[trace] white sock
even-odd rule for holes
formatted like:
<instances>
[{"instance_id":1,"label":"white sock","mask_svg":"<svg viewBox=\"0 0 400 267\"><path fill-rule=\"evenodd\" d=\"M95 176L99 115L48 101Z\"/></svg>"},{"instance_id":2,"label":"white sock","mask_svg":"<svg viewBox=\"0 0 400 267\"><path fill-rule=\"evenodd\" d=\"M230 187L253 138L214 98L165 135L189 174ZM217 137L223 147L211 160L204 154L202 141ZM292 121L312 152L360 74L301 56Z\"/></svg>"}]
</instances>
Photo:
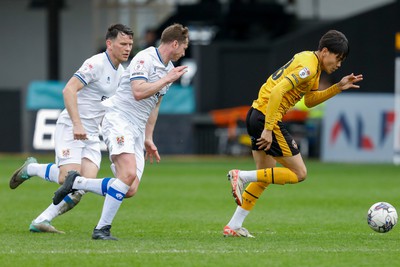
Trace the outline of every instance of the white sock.
<instances>
[{"instance_id":1,"label":"white sock","mask_svg":"<svg viewBox=\"0 0 400 267\"><path fill-rule=\"evenodd\" d=\"M109 187L116 179L117 178L110 178L96 179L86 178L81 176L77 176L75 180L72 188L74 189L87 191L100 195L105 196Z\"/></svg>"},{"instance_id":2,"label":"white sock","mask_svg":"<svg viewBox=\"0 0 400 267\"><path fill-rule=\"evenodd\" d=\"M251 182L257 182L257 171L255 170L253 171L239 171L239 176L241 179L245 184Z\"/></svg>"},{"instance_id":3,"label":"white sock","mask_svg":"<svg viewBox=\"0 0 400 267\"><path fill-rule=\"evenodd\" d=\"M32 163L27 166L27 171L28 175L33 176L37 176L47 181L51 182L58 183L59 169L56 165L52 163L45 164L33 163Z\"/></svg>"},{"instance_id":4,"label":"white sock","mask_svg":"<svg viewBox=\"0 0 400 267\"><path fill-rule=\"evenodd\" d=\"M46 220L50 222L56 217L59 215L59 209L63 206L68 204L63 200L57 205L52 204L44 211L32 222L37 223L38 223L42 222Z\"/></svg>"},{"instance_id":5,"label":"white sock","mask_svg":"<svg viewBox=\"0 0 400 267\"><path fill-rule=\"evenodd\" d=\"M68 194L58 205L51 204L45 211L44 211L32 222L37 223L38 223L42 222L46 220L50 222L55 218L60 215L68 211L74 207L80 200L81 196L82 196L86 193L83 190ZM78 195L76 195L76 193L80 195L79 199L77 199Z\"/></svg>"},{"instance_id":6,"label":"white sock","mask_svg":"<svg viewBox=\"0 0 400 267\"><path fill-rule=\"evenodd\" d=\"M108 190L105 199L102 212L101 217L95 229L100 229L107 225L111 225L114 218L123 200L126 193L129 190L130 186L124 183L120 179L116 179L111 185Z\"/></svg>"},{"instance_id":7,"label":"white sock","mask_svg":"<svg viewBox=\"0 0 400 267\"><path fill-rule=\"evenodd\" d=\"M237 206L236 210L234 214L228 224L229 227L233 229L237 229L241 227L246 217L249 213L249 212L251 212L244 209L240 207L242 206Z\"/></svg>"}]
</instances>

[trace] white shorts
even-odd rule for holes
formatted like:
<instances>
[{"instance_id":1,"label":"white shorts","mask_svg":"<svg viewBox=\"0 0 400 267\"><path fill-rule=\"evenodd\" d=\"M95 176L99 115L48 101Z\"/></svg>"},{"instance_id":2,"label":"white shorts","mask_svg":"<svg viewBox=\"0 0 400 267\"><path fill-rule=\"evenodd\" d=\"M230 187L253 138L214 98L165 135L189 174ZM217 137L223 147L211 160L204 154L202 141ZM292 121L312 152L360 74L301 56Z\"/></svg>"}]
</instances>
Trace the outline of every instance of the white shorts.
<instances>
[{"instance_id":1,"label":"white shorts","mask_svg":"<svg viewBox=\"0 0 400 267\"><path fill-rule=\"evenodd\" d=\"M57 166L60 166L68 164L81 164L82 158L87 158L95 164L100 168L101 159L102 155L101 156L100 140L98 136L88 136L89 140L73 140L73 127L62 123L57 123L55 131L55 159Z\"/></svg>"},{"instance_id":2,"label":"white shorts","mask_svg":"<svg viewBox=\"0 0 400 267\"><path fill-rule=\"evenodd\" d=\"M137 176L140 180L144 170L145 161L144 156L145 150L144 145L145 133L138 130L136 126L123 117L119 113L113 112L107 112L103 120L102 129L103 137L109 151L110 160L112 163L112 155L118 155L123 153L134 154L136 159L137 171Z\"/></svg>"}]
</instances>

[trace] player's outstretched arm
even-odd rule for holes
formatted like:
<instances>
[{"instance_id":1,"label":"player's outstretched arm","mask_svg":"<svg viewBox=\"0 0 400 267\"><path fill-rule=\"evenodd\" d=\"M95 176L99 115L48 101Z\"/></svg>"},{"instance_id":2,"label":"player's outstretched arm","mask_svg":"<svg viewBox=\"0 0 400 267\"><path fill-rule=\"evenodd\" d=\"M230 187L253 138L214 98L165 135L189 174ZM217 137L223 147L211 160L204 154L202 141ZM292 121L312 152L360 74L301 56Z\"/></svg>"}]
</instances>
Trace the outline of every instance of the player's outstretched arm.
<instances>
[{"instance_id":1,"label":"player's outstretched arm","mask_svg":"<svg viewBox=\"0 0 400 267\"><path fill-rule=\"evenodd\" d=\"M149 97L153 95L167 85L174 82L178 79L185 73L187 72L187 66L179 66L172 69L167 75L155 82L146 82L148 81L143 79L137 80L133 80L131 83L131 88L134 96L136 100L141 100Z\"/></svg>"},{"instance_id":2,"label":"player's outstretched arm","mask_svg":"<svg viewBox=\"0 0 400 267\"><path fill-rule=\"evenodd\" d=\"M354 73L351 74L343 77L339 83L337 83L338 88L342 91L354 88L360 88L360 86L355 84L363 80L363 76L362 74L356 75L354 75Z\"/></svg>"}]
</instances>

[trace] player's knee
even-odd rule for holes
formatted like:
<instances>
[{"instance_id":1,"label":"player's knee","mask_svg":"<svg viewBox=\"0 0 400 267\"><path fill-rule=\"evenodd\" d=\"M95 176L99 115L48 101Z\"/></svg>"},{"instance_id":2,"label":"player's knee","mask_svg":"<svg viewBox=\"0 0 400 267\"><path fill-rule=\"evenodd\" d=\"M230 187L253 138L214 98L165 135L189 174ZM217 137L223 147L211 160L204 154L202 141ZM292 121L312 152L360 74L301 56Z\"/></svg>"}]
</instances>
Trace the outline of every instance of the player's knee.
<instances>
[{"instance_id":1,"label":"player's knee","mask_svg":"<svg viewBox=\"0 0 400 267\"><path fill-rule=\"evenodd\" d=\"M130 170L121 174L118 178L126 184L130 186L132 185L135 179L137 179L137 176L136 171L132 170Z\"/></svg>"},{"instance_id":2,"label":"player's knee","mask_svg":"<svg viewBox=\"0 0 400 267\"><path fill-rule=\"evenodd\" d=\"M307 169L305 168L302 169L297 171L296 174L299 182L301 182L305 180L307 176Z\"/></svg>"},{"instance_id":3,"label":"player's knee","mask_svg":"<svg viewBox=\"0 0 400 267\"><path fill-rule=\"evenodd\" d=\"M126 192L125 198L129 198L134 196L135 195L137 191L137 187L133 187L131 186L127 193Z\"/></svg>"},{"instance_id":4,"label":"player's knee","mask_svg":"<svg viewBox=\"0 0 400 267\"><path fill-rule=\"evenodd\" d=\"M126 195L125 194L125 198L129 198L134 196L138 190L140 183L139 177L136 177L136 178L130 187Z\"/></svg>"}]
</instances>

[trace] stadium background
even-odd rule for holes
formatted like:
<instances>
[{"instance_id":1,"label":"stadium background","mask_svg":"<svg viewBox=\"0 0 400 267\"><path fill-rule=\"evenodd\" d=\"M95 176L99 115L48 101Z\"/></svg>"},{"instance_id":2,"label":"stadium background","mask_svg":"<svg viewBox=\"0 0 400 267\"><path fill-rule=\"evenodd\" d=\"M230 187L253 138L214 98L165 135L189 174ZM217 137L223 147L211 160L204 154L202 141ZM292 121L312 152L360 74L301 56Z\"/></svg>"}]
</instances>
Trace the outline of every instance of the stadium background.
<instances>
[{"instance_id":1,"label":"stadium background","mask_svg":"<svg viewBox=\"0 0 400 267\"><path fill-rule=\"evenodd\" d=\"M105 28L111 23L120 22L130 25L135 30L135 46L142 46L143 32L148 28L154 28L158 34L167 25L173 22L180 22L190 27L192 41L185 61L179 63L188 64L194 70L191 75L173 88L163 106L155 133L155 140L162 154L240 154L249 152L240 138L242 131L240 115L235 115L235 108L250 105L267 76L287 61L292 54L299 51L316 49L317 43L322 34L332 28L343 31L348 37L351 45L351 53L341 69L330 77L329 83L337 82L343 75L353 72L364 74L365 80L359 93L382 93L392 95L394 91L394 38L396 30L396 1L330 1L326 0L268 1L161 1L97 0L87 1L69 0L57 1L35 0L2 0L0 4L0 27L4 40L1 45L5 64L1 65L2 82L0 86L0 118L4 123L0 127L2 138L0 142L0 152L37 152L45 149L32 145L36 129L51 129L56 119L46 117L38 124L38 111L62 108L61 88L85 58L102 49ZM321 131L314 132L314 140L307 140L308 152L311 157L320 157L320 135ZM291 121L301 141L310 134L304 122ZM42 132L42 145L51 138L51 134ZM218 120L215 115L222 114L225 121ZM230 131L233 126L236 131L233 139ZM376 122L376 127L383 127L381 123ZM393 122L388 115L387 124Z\"/></svg>"}]
</instances>

